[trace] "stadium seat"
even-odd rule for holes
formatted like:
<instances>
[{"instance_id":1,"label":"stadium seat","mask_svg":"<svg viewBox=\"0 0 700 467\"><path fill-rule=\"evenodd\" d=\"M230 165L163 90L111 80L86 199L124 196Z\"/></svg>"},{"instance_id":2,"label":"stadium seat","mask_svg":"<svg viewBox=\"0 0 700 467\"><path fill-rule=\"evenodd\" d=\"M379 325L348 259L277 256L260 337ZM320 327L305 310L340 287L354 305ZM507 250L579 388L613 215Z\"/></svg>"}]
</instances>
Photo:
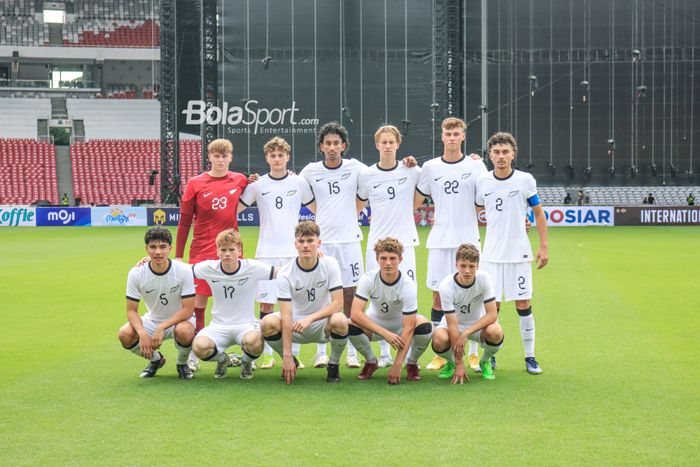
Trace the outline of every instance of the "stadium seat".
<instances>
[{"instance_id":1,"label":"stadium seat","mask_svg":"<svg viewBox=\"0 0 700 467\"><path fill-rule=\"evenodd\" d=\"M0 139L0 200L0 204L31 204L43 199L57 205L59 199L56 175L56 165L55 146L46 142L41 142L31 139Z\"/></svg>"}]
</instances>

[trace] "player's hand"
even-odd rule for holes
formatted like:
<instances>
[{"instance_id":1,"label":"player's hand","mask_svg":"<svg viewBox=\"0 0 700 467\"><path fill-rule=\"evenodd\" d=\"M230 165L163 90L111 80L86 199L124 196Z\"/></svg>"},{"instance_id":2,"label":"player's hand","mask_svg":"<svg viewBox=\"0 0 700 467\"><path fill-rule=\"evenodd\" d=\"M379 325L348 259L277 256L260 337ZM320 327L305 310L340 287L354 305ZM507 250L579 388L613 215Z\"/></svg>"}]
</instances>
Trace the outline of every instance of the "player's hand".
<instances>
[{"instance_id":1,"label":"player's hand","mask_svg":"<svg viewBox=\"0 0 700 467\"><path fill-rule=\"evenodd\" d=\"M394 333L388 332L383 336L386 342L388 343L397 350L401 350L404 346L405 345L401 336Z\"/></svg>"},{"instance_id":2,"label":"player's hand","mask_svg":"<svg viewBox=\"0 0 700 467\"><path fill-rule=\"evenodd\" d=\"M294 322L293 327L293 332L295 332L301 334L311 325L312 321L307 317Z\"/></svg>"},{"instance_id":3,"label":"player's hand","mask_svg":"<svg viewBox=\"0 0 700 467\"><path fill-rule=\"evenodd\" d=\"M526 216L525 221L525 225L526 231L528 234L531 228L532 224L530 221L529 217Z\"/></svg>"},{"instance_id":4,"label":"player's hand","mask_svg":"<svg viewBox=\"0 0 700 467\"><path fill-rule=\"evenodd\" d=\"M148 256L146 256L142 258L135 264L136 267L140 267L146 264L150 261L150 257Z\"/></svg>"},{"instance_id":5,"label":"player's hand","mask_svg":"<svg viewBox=\"0 0 700 467\"><path fill-rule=\"evenodd\" d=\"M453 353L455 357L464 355L465 347L467 339L467 335L461 334L457 341L455 343L453 347Z\"/></svg>"},{"instance_id":6,"label":"player's hand","mask_svg":"<svg viewBox=\"0 0 700 467\"><path fill-rule=\"evenodd\" d=\"M548 252L547 247L540 246L538 249L536 257L538 267L537 268L537 269L541 269L547 265L549 257L548 256Z\"/></svg>"},{"instance_id":7,"label":"player's hand","mask_svg":"<svg viewBox=\"0 0 700 467\"><path fill-rule=\"evenodd\" d=\"M163 329L159 326L157 326L155 330L153 335L151 337L151 345L154 350L159 348L161 346L164 334L164 329Z\"/></svg>"},{"instance_id":8,"label":"player's hand","mask_svg":"<svg viewBox=\"0 0 700 467\"><path fill-rule=\"evenodd\" d=\"M139 335L139 342L141 353L143 357L150 360L153 356L154 349L151 343L151 339L149 335L143 330Z\"/></svg>"},{"instance_id":9,"label":"player's hand","mask_svg":"<svg viewBox=\"0 0 700 467\"><path fill-rule=\"evenodd\" d=\"M388 378L387 376L388 383L393 385L396 384L400 384L402 368L400 364L398 365L394 363L388 373Z\"/></svg>"},{"instance_id":10,"label":"player's hand","mask_svg":"<svg viewBox=\"0 0 700 467\"><path fill-rule=\"evenodd\" d=\"M465 368L464 362L461 362L456 365L454 374L451 383L454 384L462 384L466 381L470 381L466 373Z\"/></svg>"},{"instance_id":11,"label":"player's hand","mask_svg":"<svg viewBox=\"0 0 700 467\"><path fill-rule=\"evenodd\" d=\"M296 372L296 365L292 356L287 357L283 357L282 370L282 375L286 383L287 384L291 384L295 378Z\"/></svg>"},{"instance_id":12,"label":"player's hand","mask_svg":"<svg viewBox=\"0 0 700 467\"><path fill-rule=\"evenodd\" d=\"M475 153L472 153L468 156L473 160L483 160L483 158L479 155Z\"/></svg>"},{"instance_id":13,"label":"player's hand","mask_svg":"<svg viewBox=\"0 0 700 467\"><path fill-rule=\"evenodd\" d=\"M402 159L402 162L406 167L411 168L417 165L417 161L414 156L408 155Z\"/></svg>"},{"instance_id":14,"label":"player's hand","mask_svg":"<svg viewBox=\"0 0 700 467\"><path fill-rule=\"evenodd\" d=\"M249 175L248 180L251 183L253 183L259 180L260 179L260 175L256 173L253 173Z\"/></svg>"},{"instance_id":15,"label":"player's hand","mask_svg":"<svg viewBox=\"0 0 700 467\"><path fill-rule=\"evenodd\" d=\"M320 258L324 257L325 256L324 252L320 249L318 249L317 253L317 257Z\"/></svg>"}]
</instances>

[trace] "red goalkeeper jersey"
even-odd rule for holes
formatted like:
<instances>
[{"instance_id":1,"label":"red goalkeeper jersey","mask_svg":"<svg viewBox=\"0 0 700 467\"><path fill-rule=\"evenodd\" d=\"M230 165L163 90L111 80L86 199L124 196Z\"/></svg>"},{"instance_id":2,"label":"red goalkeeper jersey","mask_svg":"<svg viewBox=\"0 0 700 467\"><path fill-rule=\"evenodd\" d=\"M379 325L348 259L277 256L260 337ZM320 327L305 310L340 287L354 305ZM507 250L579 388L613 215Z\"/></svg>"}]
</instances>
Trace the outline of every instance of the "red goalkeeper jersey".
<instances>
[{"instance_id":1,"label":"red goalkeeper jersey","mask_svg":"<svg viewBox=\"0 0 700 467\"><path fill-rule=\"evenodd\" d=\"M194 177L188 181L181 203L176 243L176 257L183 257L186 243L192 221L194 218L194 232L189 255L190 263L207 259L217 259L215 239L222 230L233 228L238 230L237 215L237 208L239 197L249 182L245 176L239 173L229 171L224 177L212 177L206 172Z\"/></svg>"}]
</instances>

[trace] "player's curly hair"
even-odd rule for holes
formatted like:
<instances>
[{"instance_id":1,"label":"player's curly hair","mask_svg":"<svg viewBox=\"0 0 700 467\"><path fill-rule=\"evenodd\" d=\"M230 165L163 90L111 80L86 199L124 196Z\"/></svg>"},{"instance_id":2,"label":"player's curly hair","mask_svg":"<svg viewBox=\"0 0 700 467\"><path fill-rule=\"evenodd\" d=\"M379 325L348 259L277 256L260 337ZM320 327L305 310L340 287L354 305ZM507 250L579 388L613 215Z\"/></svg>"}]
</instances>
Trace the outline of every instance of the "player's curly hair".
<instances>
[{"instance_id":1,"label":"player's curly hair","mask_svg":"<svg viewBox=\"0 0 700 467\"><path fill-rule=\"evenodd\" d=\"M226 139L215 139L207 146L207 150L208 154L214 153L225 154L233 154L233 146L232 142Z\"/></svg>"},{"instance_id":2,"label":"player's curly hair","mask_svg":"<svg viewBox=\"0 0 700 467\"><path fill-rule=\"evenodd\" d=\"M510 133L504 132L497 132L490 137L487 142L487 149L490 150L493 146L498 144L511 145L514 153L517 153L518 149L516 141L514 137Z\"/></svg>"},{"instance_id":3,"label":"player's curly hair","mask_svg":"<svg viewBox=\"0 0 700 467\"><path fill-rule=\"evenodd\" d=\"M456 254L456 262L464 261L468 261L476 263L479 263L480 257L479 249L472 244L461 244L458 248Z\"/></svg>"},{"instance_id":4,"label":"player's curly hair","mask_svg":"<svg viewBox=\"0 0 700 467\"><path fill-rule=\"evenodd\" d=\"M269 140L263 147L264 153L266 155L276 150L280 150L284 153L289 155L291 151L291 147L290 146L285 139L276 136Z\"/></svg>"},{"instance_id":5,"label":"player's curly hair","mask_svg":"<svg viewBox=\"0 0 700 467\"><path fill-rule=\"evenodd\" d=\"M334 134L338 135L341 139L343 143L347 145L346 150L349 145L349 138L347 129L342 125L334 120L323 125L319 130L317 138L317 145L320 146L322 145L325 137L330 134Z\"/></svg>"},{"instance_id":6,"label":"player's curly hair","mask_svg":"<svg viewBox=\"0 0 700 467\"><path fill-rule=\"evenodd\" d=\"M310 237L320 237L320 229L318 225L313 221L308 220L299 222L295 228L295 238Z\"/></svg>"},{"instance_id":7,"label":"player's curly hair","mask_svg":"<svg viewBox=\"0 0 700 467\"><path fill-rule=\"evenodd\" d=\"M152 242L157 241L161 241L165 242L169 245L172 245L172 235L170 231L162 227L153 227L147 231L144 237L145 244L147 245Z\"/></svg>"},{"instance_id":8,"label":"player's curly hair","mask_svg":"<svg viewBox=\"0 0 700 467\"><path fill-rule=\"evenodd\" d=\"M442 122L440 127L444 130L451 130L457 128L465 130L467 126L463 120L456 117L446 117Z\"/></svg>"},{"instance_id":9,"label":"player's curly hair","mask_svg":"<svg viewBox=\"0 0 700 467\"><path fill-rule=\"evenodd\" d=\"M383 125L376 131L374 135L374 140L376 144L383 133L390 133L394 135L398 144L402 143L402 137L400 132L396 126L392 125Z\"/></svg>"},{"instance_id":10,"label":"player's curly hair","mask_svg":"<svg viewBox=\"0 0 700 467\"><path fill-rule=\"evenodd\" d=\"M404 250L403 246L399 240L393 237L387 237L377 241L374 246L375 255L378 256L381 252L394 253L402 256Z\"/></svg>"},{"instance_id":11,"label":"player's curly hair","mask_svg":"<svg viewBox=\"0 0 700 467\"><path fill-rule=\"evenodd\" d=\"M227 229L222 231L217 235L216 240L217 249L218 248L232 244L241 249L242 247L242 241L240 235L236 230L232 229Z\"/></svg>"}]
</instances>

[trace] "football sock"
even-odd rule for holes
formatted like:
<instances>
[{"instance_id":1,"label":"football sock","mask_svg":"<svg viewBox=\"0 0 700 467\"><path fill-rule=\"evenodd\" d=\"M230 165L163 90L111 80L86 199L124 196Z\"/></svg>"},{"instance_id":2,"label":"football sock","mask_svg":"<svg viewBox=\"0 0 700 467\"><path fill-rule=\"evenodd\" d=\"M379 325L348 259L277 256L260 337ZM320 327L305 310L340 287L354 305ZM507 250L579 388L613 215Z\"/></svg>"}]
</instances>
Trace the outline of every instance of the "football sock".
<instances>
[{"instance_id":1,"label":"football sock","mask_svg":"<svg viewBox=\"0 0 700 467\"><path fill-rule=\"evenodd\" d=\"M273 355L273 350L267 342L265 342L264 347L263 354L271 356ZM266 312L260 311L260 319L261 321L268 315L273 313L271 312Z\"/></svg>"},{"instance_id":2,"label":"football sock","mask_svg":"<svg viewBox=\"0 0 700 467\"><path fill-rule=\"evenodd\" d=\"M321 343L317 344L317 350L316 355L327 355L326 346L326 344L324 343Z\"/></svg>"},{"instance_id":3,"label":"football sock","mask_svg":"<svg viewBox=\"0 0 700 467\"><path fill-rule=\"evenodd\" d=\"M423 353L424 353L430 341L432 329L431 323L425 322L427 323L422 323L416 326L410 350L409 350L406 362L409 364L415 364Z\"/></svg>"},{"instance_id":4,"label":"football sock","mask_svg":"<svg viewBox=\"0 0 700 467\"><path fill-rule=\"evenodd\" d=\"M205 308L202 308L194 307L194 312L196 321L195 328L195 335L204 328L205 324Z\"/></svg>"},{"instance_id":5,"label":"football sock","mask_svg":"<svg viewBox=\"0 0 700 467\"><path fill-rule=\"evenodd\" d=\"M126 349L128 350L134 354L140 357L144 358L141 352L140 346L139 343L141 343L137 340L135 344L130 348Z\"/></svg>"},{"instance_id":6,"label":"football sock","mask_svg":"<svg viewBox=\"0 0 700 467\"><path fill-rule=\"evenodd\" d=\"M433 308L432 310L431 308L431 321L433 325L434 326L440 325L439 324L441 320L444 315L444 313L442 310L438 310Z\"/></svg>"},{"instance_id":7,"label":"football sock","mask_svg":"<svg viewBox=\"0 0 700 467\"><path fill-rule=\"evenodd\" d=\"M150 360L151 362L155 362L160 360L162 357L162 356L159 351L154 351L153 354L152 358Z\"/></svg>"},{"instance_id":8,"label":"football sock","mask_svg":"<svg viewBox=\"0 0 700 467\"><path fill-rule=\"evenodd\" d=\"M478 346L479 346L478 342L473 341L469 340L468 342L469 342L468 356L474 354L476 354L478 357Z\"/></svg>"},{"instance_id":9,"label":"football sock","mask_svg":"<svg viewBox=\"0 0 700 467\"><path fill-rule=\"evenodd\" d=\"M390 351L391 347L389 343L384 340L380 340L379 342L380 352L380 356L382 357L386 357L391 358L391 354ZM360 353L362 353L361 350Z\"/></svg>"},{"instance_id":10,"label":"football sock","mask_svg":"<svg viewBox=\"0 0 700 467\"><path fill-rule=\"evenodd\" d=\"M245 362L250 362L255 360L260 357L258 356L260 355L255 355L251 354L244 350L243 349L242 361Z\"/></svg>"},{"instance_id":11,"label":"football sock","mask_svg":"<svg viewBox=\"0 0 700 467\"><path fill-rule=\"evenodd\" d=\"M297 343L292 343L292 355L294 356L298 356L300 353L301 344Z\"/></svg>"},{"instance_id":12,"label":"football sock","mask_svg":"<svg viewBox=\"0 0 700 467\"><path fill-rule=\"evenodd\" d=\"M191 345L186 347L181 345L174 339L174 344L177 351L177 358L176 365L182 365L187 363L188 357L191 350Z\"/></svg>"},{"instance_id":13,"label":"football sock","mask_svg":"<svg viewBox=\"0 0 700 467\"><path fill-rule=\"evenodd\" d=\"M493 344L486 341L482 344L484 351L482 356L480 360L486 362L490 361L491 357L495 355L500 349L503 343L503 339L497 344Z\"/></svg>"},{"instance_id":14,"label":"football sock","mask_svg":"<svg viewBox=\"0 0 700 467\"><path fill-rule=\"evenodd\" d=\"M524 310L517 310L520 317L520 330L526 358L535 356L535 327L534 316L533 318L531 307Z\"/></svg>"},{"instance_id":15,"label":"football sock","mask_svg":"<svg viewBox=\"0 0 700 467\"><path fill-rule=\"evenodd\" d=\"M282 336L281 332L274 335L265 337L266 342L279 354L277 355L283 356L283 349Z\"/></svg>"},{"instance_id":16,"label":"football sock","mask_svg":"<svg viewBox=\"0 0 700 467\"><path fill-rule=\"evenodd\" d=\"M357 353L355 348L353 344L348 339L347 346L347 357L356 356Z\"/></svg>"},{"instance_id":17,"label":"football sock","mask_svg":"<svg viewBox=\"0 0 700 467\"><path fill-rule=\"evenodd\" d=\"M436 351L433 346L433 350L435 354L441 357L447 361L448 362L453 363L455 362L453 353L451 347L448 347L445 351L441 352Z\"/></svg>"},{"instance_id":18,"label":"football sock","mask_svg":"<svg viewBox=\"0 0 700 467\"><path fill-rule=\"evenodd\" d=\"M329 364L338 364L341 356L345 348L348 341L348 335L339 335L333 332L330 333L331 352L329 360ZM325 350L325 344L324 347Z\"/></svg>"},{"instance_id":19,"label":"football sock","mask_svg":"<svg viewBox=\"0 0 700 467\"><path fill-rule=\"evenodd\" d=\"M371 363L376 363L377 359L372 349L369 339L360 328L350 324L349 329L349 339L353 344L356 350L364 357L366 362Z\"/></svg>"}]
</instances>

